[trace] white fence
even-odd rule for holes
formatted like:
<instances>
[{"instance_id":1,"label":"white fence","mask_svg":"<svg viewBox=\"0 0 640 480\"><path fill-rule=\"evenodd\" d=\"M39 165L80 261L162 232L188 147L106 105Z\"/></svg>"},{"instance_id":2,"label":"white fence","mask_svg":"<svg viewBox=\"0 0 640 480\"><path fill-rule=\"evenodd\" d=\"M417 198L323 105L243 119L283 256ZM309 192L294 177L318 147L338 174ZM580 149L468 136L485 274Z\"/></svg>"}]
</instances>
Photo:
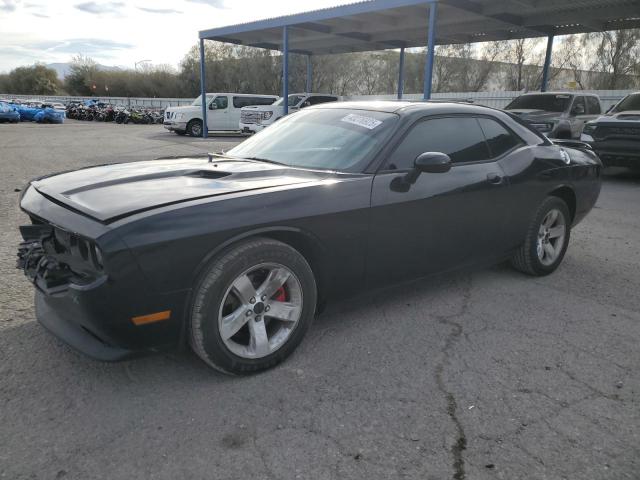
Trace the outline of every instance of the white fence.
<instances>
[{"instance_id":1,"label":"white fence","mask_svg":"<svg viewBox=\"0 0 640 480\"><path fill-rule=\"evenodd\" d=\"M93 99L116 105L136 106L154 108L166 108L172 106L188 105L192 103L193 98L149 98L127 97L85 97L63 96L45 96L0 94L0 98L25 100L36 99L43 101L56 102L79 101ZM469 101L481 105L497 108L503 108L514 98L524 93L517 91L494 91L492 92L467 92L445 93L435 93L431 96L434 100ZM630 90L594 90L585 92L598 94L605 110L632 91ZM396 99L397 95L353 95L344 97L345 100L391 100ZM409 100L422 100L422 94L405 94L402 99Z\"/></svg>"}]
</instances>

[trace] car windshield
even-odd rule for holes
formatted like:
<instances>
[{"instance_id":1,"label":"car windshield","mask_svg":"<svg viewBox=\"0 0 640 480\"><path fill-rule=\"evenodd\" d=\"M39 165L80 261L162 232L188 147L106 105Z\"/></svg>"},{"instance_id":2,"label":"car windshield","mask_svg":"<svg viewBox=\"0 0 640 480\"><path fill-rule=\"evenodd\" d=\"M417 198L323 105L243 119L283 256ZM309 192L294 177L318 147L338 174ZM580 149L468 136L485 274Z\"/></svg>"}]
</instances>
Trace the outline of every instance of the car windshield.
<instances>
[{"instance_id":1,"label":"car windshield","mask_svg":"<svg viewBox=\"0 0 640 480\"><path fill-rule=\"evenodd\" d=\"M612 112L620 112L633 110L636 111L640 111L640 94L633 94L626 97L616 105Z\"/></svg>"},{"instance_id":2,"label":"car windshield","mask_svg":"<svg viewBox=\"0 0 640 480\"><path fill-rule=\"evenodd\" d=\"M289 95L288 98L288 106L291 107L295 106L305 97L301 95ZM276 101L273 105L279 106L284 104L283 99L284 98L280 98L280 99Z\"/></svg>"},{"instance_id":3,"label":"car windshield","mask_svg":"<svg viewBox=\"0 0 640 480\"><path fill-rule=\"evenodd\" d=\"M12 111L12 109L9 105L9 104L2 102L0 102L0 112L5 113Z\"/></svg>"},{"instance_id":4,"label":"car windshield","mask_svg":"<svg viewBox=\"0 0 640 480\"><path fill-rule=\"evenodd\" d=\"M517 109L532 110L541 110L551 112L563 112L568 109L571 99L571 95L559 94L545 94L537 95L523 95L515 99L505 107L505 110L513 110Z\"/></svg>"},{"instance_id":5,"label":"car windshield","mask_svg":"<svg viewBox=\"0 0 640 480\"><path fill-rule=\"evenodd\" d=\"M192 102L191 106L200 106L202 105L201 98L202 100L202 95L200 95ZM206 99L207 97L207 104L208 104L212 101L215 96L216 95L211 94L207 94Z\"/></svg>"},{"instance_id":6,"label":"car windshield","mask_svg":"<svg viewBox=\"0 0 640 480\"><path fill-rule=\"evenodd\" d=\"M228 152L229 156L241 158L261 160L279 163L295 167L342 171L355 171L370 154L384 144L398 119L397 115L383 112L363 110L331 109L302 110L281 120L248 139Z\"/></svg>"}]
</instances>

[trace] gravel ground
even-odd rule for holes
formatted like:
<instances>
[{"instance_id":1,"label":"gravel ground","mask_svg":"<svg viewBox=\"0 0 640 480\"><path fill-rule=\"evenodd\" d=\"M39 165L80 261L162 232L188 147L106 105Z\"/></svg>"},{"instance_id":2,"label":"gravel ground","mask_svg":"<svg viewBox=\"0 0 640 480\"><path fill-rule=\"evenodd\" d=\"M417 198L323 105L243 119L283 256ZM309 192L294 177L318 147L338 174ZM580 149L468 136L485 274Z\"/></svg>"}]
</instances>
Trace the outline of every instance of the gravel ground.
<instances>
[{"instance_id":1,"label":"gravel ground","mask_svg":"<svg viewBox=\"0 0 640 480\"><path fill-rule=\"evenodd\" d=\"M220 150L236 143L238 138L192 139L167 133L159 126L92 124L69 121L63 125L0 124L0 478L17 479L363 479L640 479L640 256L640 178L620 171L607 175L596 209L575 229L564 265L553 275L540 279L526 277L504 266L423 280L334 305L318 318L296 354L278 368L249 378L232 378L216 374L188 352L159 355L117 364L102 364L78 355L43 330L34 320L32 287L13 266L19 226L26 219L17 207L19 191L32 176L89 165Z\"/></svg>"}]
</instances>

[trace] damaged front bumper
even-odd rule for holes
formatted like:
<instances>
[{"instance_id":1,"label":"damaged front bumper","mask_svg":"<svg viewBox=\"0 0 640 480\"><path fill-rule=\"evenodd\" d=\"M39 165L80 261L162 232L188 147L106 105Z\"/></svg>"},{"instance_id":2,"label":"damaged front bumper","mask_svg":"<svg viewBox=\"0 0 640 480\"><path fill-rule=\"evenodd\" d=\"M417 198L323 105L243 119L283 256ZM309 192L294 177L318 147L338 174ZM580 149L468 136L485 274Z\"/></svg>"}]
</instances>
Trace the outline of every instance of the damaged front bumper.
<instances>
[{"instance_id":1,"label":"damaged front bumper","mask_svg":"<svg viewBox=\"0 0 640 480\"><path fill-rule=\"evenodd\" d=\"M29 187L21 202L21 207L31 218L33 224L19 227L24 241L18 247L17 265L35 287L35 306L37 320L49 331L76 350L92 358L103 361L115 361L150 352L175 348L181 343L183 320L188 291L162 293L154 291L146 279L130 249L112 229L53 202L36 191L33 187ZM171 316L162 322L137 325L133 319L160 311L171 311Z\"/></svg>"}]
</instances>

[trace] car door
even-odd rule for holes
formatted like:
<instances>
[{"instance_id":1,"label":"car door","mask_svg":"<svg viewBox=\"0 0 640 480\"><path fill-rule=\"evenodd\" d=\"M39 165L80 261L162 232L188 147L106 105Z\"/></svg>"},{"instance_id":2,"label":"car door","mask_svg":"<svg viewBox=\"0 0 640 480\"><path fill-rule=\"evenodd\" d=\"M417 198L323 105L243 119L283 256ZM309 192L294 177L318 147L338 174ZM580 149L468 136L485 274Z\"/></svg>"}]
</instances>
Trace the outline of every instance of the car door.
<instances>
[{"instance_id":1,"label":"car door","mask_svg":"<svg viewBox=\"0 0 640 480\"><path fill-rule=\"evenodd\" d=\"M207 123L208 129L213 131L237 129L237 122L235 128L231 128L231 124L229 112L229 98L225 95L216 95L210 103L207 112Z\"/></svg>"},{"instance_id":2,"label":"car door","mask_svg":"<svg viewBox=\"0 0 640 480\"><path fill-rule=\"evenodd\" d=\"M510 212L508 193L509 188L499 162L493 158L478 119L469 115L421 119L413 125L382 165L373 182L371 205L371 231L368 255L368 280L373 285L434 273L477 262L484 258L500 255L504 247L502 233L504 220ZM451 170L445 173L422 173L410 188L402 189L394 187L412 166L415 159L419 154L430 151L446 153L453 162Z\"/></svg>"},{"instance_id":3,"label":"car door","mask_svg":"<svg viewBox=\"0 0 640 480\"><path fill-rule=\"evenodd\" d=\"M584 96L578 95L574 97L572 106L570 112L571 136L573 138L579 138L585 123L588 119L589 116L587 112L586 104Z\"/></svg>"}]
</instances>

